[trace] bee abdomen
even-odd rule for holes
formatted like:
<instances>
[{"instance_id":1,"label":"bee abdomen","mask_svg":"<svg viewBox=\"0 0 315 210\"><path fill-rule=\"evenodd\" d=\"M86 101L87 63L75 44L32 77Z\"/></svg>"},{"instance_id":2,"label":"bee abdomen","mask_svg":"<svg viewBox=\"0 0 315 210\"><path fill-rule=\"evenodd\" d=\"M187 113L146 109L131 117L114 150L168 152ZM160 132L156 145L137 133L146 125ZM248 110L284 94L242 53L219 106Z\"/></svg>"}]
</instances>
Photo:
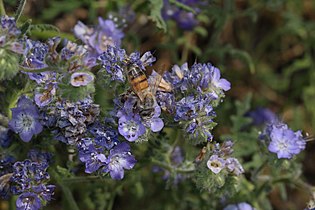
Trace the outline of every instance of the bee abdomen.
<instances>
[{"instance_id":1,"label":"bee abdomen","mask_svg":"<svg viewBox=\"0 0 315 210\"><path fill-rule=\"evenodd\" d=\"M146 89L149 87L147 79L145 75L142 75L138 77L133 79L130 81L131 85L136 92L145 90Z\"/></svg>"}]
</instances>

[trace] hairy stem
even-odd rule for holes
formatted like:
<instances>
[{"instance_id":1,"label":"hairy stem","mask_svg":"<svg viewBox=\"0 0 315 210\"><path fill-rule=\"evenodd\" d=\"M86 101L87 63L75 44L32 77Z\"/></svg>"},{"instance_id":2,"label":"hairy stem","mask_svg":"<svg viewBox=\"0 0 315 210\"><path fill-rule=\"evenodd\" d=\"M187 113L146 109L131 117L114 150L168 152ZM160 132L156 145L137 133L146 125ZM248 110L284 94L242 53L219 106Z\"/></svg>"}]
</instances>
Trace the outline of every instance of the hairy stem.
<instances>
[{"instance_id":1,"label":"hairy stem","mask_svg":"<svg viewBox=\"0 0 315 210\"><path fill-rule=\"evenodd\" d=\"M19 5L15 14L15 18L16 22L17 22L21 15L23 11L27 1L25 0L20 0Z\"/></svg>"}]
</instances>

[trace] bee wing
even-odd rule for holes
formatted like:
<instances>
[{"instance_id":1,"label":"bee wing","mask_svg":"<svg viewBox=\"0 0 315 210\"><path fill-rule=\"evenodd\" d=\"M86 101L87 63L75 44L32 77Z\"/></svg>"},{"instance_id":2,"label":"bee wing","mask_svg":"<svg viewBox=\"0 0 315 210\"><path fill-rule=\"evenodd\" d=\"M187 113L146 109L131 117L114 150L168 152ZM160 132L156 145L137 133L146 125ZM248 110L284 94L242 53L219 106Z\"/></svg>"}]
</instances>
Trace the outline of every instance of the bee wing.
<instances>
[{"instance_id":1,"label":"bee wing","mask_svg":"<svg viewBox=\"0 0 315 210\"><path fill-rule=\"evenodd\" d=\"M159 85L162 79L162 76L154 71L153 71L150 77L150 78L149 82L152 84L150 84L151 88L151 92L154 96L155 95L157 90L158 90Z\"/></svg>"},{"instance_id":2,"label":"bee wing","mask_svg":"<svg viewBox=\"0 0 315 210\"><path fill-rule=\"evenodd\" d=\"M165 65L163 65L163 68L159 68L157 71L153 71L151 75L152 76L156 77L155 81L154 85L155 83L154 87L157 86L155 91L154 94L157 90L165 92L171 92L173 88L172 89L172 85L164 80L163 77L164 73L166 72Z\"/></svg>"}]
</instances>

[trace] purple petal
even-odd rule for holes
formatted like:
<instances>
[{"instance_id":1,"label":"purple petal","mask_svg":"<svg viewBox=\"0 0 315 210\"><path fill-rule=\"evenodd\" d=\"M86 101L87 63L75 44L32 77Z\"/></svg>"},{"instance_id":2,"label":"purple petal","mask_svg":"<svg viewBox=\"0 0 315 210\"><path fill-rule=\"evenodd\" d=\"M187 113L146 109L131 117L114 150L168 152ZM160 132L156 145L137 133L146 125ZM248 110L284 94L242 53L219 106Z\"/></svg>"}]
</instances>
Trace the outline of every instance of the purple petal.
<instances>
[{"instance_id":1,"label":"purple petal","mask_svg":"<svg viewBox=\"0 0 315 210\"><path fill-rule=\"evenodd\" d=\"M114 179L119 180L123 179L124 175L124 171L122 167L119 165L116 164L112 166L110 170L110 176Z\"/></svg>"},{"instance_id":2,"label":"purple petal","mask_svg":"<svg viewBox=\"0 0 315 210\"><path fill-rule=\"evenodd\" d=\"M25 142L29 142L32 138L33 134L30 132L24 131L19 134L19 135L21 139Z\"/></svg>"},{"instance_id":3,"label":"purple petal","mask_svg":"<svg viewBox=\"0 0 315 210\"><path fill-rule=\"evenodd\" d=\"M152 118L151 121L151 130L154 132L159 132L164 127L164 123L162 119L160 118Z\"/></svg>"},{"instance_id":4,"label":"purple petal","mask_svg":"<svg viewBox=\"0 0 315 210\"><path fill-rule=\"evenodd\" d=\"M225 79L220 79L218 83L218 87L222 88L224 91L228 91L231 87L231 83Z\"/></svg>"}]
</instances>

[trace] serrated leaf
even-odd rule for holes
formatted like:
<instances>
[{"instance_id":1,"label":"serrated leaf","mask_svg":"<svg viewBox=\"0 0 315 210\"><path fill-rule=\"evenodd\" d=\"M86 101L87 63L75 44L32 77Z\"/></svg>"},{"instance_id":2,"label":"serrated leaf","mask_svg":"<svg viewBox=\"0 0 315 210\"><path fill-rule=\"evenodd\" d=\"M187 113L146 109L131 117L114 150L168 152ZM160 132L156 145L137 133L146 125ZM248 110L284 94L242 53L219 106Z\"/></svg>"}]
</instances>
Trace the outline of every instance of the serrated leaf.
<instances>
[{"instance_id":1,"label":"serrated leaf","mask_svg":"<svg viewBox=\"0 0 315 210\"><path fill-rule=\"evenodd\" d=\"M61 84L60 83L59 88L61 92L61 96L64 98L74 102L77 101L82 100L86 98L96 91L93 83L91 83L86 86L79 87L75 87L69 84Z\"/></svg>"},{"instance_id":2,"label":"serrated leaf","mask_svg":"<svg viewBox=\"0 0 315 210\"><path fill-rule=\"evenodd\" d=\"M163 18L162 19L161 11L163 7L163 0L150 0L151 8L150 18L155 22L157 27L161 29L165 32L167 31L166 23L165 22Z\"/></svg>"},{"instance_id":3,"label":"serrated leaf","mask_svg":"<svg viewBox=\"0 0 315 210\"><path fill-rule=\"evenodd\" d=\"M33 31L38 31L42 32L47 31L54 31L59 33L60 31L56 26L48 24L37 24L35 25L30 25L29 29L30 33Z\"/></svg>"}]
</instances>

